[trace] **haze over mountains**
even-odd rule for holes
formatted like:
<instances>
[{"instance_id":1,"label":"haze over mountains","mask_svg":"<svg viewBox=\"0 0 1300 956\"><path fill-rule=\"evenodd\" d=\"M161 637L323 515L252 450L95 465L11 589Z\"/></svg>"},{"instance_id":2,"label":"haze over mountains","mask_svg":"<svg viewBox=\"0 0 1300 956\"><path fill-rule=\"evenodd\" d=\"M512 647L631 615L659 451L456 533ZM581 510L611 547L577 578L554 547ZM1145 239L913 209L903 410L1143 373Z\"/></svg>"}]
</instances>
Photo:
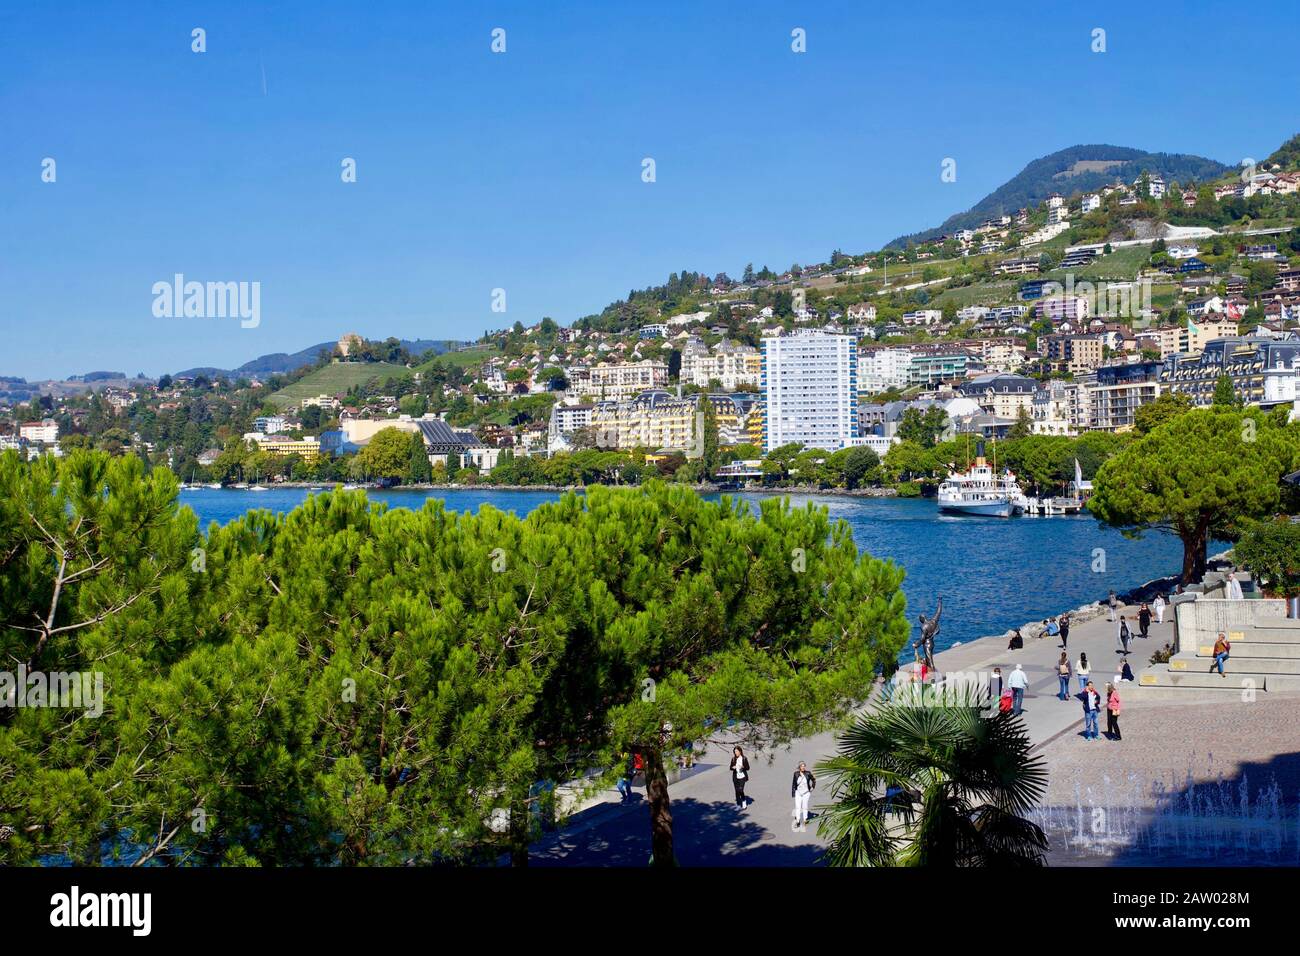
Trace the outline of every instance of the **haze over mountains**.
<instances>
[{"instance_id":1,"label":"haze over mountains","mask_svg":"<svg viewBox=\"0 0 1300 956\"><path fill-rule=\"evenodd\" d=\"M963 229L975 227L988 218L1014 213L1020 208L1033 206L1044 201L1053 193L1065 194L1098 189L1117 180L1130 183L1146 172L1183 185L1215 179L1234 168L1214 160L1189 154L1153 153L1136 149L1102 144L1072 146L1032 161L1019 173L966 211L952 215L939 226L894 239L887 247L904 247L909 241L918 242Z\"/></svg>"}]
</instances>

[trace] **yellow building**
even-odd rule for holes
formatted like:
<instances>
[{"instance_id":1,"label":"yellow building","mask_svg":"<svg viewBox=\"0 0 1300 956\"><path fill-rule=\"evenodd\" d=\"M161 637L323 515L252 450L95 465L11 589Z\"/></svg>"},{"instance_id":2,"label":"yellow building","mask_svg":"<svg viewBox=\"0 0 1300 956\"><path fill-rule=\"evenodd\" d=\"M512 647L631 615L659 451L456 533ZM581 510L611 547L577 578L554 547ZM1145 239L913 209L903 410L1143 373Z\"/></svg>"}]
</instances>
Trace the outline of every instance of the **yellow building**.
<instances>
[{"instance_id":1,"label":"yellow building","mask_svg":"<svg viewBox=\"0 0 1300 956\"><path fill-rule=\"evenodd\" d=\"M245 440L255 443L260 451L279 457L298 455L307 463L316 462L321 456L319 439L313 436L295 439L280 434L268 435L260 433L249 433L244 436Z\"/></svg>"}]
</instances>

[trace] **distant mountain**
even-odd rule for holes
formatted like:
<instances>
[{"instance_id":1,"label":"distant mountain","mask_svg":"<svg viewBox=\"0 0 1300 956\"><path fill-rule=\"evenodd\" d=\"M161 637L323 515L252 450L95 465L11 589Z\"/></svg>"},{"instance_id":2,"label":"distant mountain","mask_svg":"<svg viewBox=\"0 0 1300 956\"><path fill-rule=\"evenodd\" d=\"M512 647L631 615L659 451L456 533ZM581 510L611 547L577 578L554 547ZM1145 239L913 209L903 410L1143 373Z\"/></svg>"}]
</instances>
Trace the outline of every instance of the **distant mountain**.
<instances>
[{"instance_id":1,"label":"distant mountain","mask_svg":"<svg viewBox=\"0 0 1300 956\"><path fill-rule=\"evenodd\" d=\"M196 367L173 373L173 377L191 377L202 374L209 377L224 376L228 378L257 375L263 376L292 371L315 363L321 351L332 352L337 344L337 340L330 340L293 353L272 353L258 357L234 369L222 369L214 367ZM401 344L414 357L429 351L439 355L464 344L454 340L401 340Z\"/></svg>"},{"instance_id":2,"label":"distant mountain","mask_svg":"<svg viewBox=\"0 0 1300 956\"><path fill-rule=\"evenodd\" d=\"M1037 205L1054 193L1068 194L1097 189L1116 180L1131 183L1144 172L1160 175L1165 181L1183 184L1213 180L1233 168L1214 160L1187 154L1151 153L1131 148L1106 145L1080 145L1058 151L1029 163L1019 174L982 199L969 210L949 217L940 226L894 239L888 247L903 247L908 241L919 242L962 229L975 227L988 218L1014 213L1021 208Z\"/></svg>"}]
</instances>

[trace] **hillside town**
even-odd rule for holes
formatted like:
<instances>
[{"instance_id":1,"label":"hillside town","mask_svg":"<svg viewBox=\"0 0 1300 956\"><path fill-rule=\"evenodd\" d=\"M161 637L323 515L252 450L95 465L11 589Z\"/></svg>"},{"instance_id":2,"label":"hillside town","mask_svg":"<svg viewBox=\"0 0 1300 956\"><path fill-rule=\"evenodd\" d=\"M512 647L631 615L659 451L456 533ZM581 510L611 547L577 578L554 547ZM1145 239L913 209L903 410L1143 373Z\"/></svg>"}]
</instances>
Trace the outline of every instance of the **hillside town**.
<instances>
[{"instance_id":1,"label":"hillside town","mask_svg":"<svg viewBox=\"0 0 1300 956\"><path fill-rule=\"evenodd\" d=\"M827 262L776 271L746 266L741 279L684 272L565 328L549 318L492 332L449 353L419 355L348 332L312 365L288 373L233 378L200 374L124 379L102 374L48 389L6 379L0 399L0 447L33 456L82 446L136 452L192 481L217 483L350 481L535 484L634 483L653 475L695 482L841 484L850 451L875 483L898 483L911 469L882 467L901 443L1130 432L1142 407L1168 395L1204 407L1227 385L1239 405L1300 408L1300 172L1268 162L1220 182L1183 187L1148 174L1089 193L1050 196L1043 202L925 242L852 257L836 249ZM802 453L802 469L783 461Z\"/></svg>"}]
</instances>

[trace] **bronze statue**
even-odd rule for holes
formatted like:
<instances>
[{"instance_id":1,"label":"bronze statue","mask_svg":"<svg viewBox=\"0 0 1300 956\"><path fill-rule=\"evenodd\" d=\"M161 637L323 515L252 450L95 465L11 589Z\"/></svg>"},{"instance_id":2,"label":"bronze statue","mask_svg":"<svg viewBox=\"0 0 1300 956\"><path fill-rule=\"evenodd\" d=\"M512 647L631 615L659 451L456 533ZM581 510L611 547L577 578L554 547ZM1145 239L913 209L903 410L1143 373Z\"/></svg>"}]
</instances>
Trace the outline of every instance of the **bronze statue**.
<instances>
[{"instance_id":1,"label":"bronze statue","mask_svg":"<svg viewBox=\"0 0 1300 956\"><path fill-rule=\"evenodd\" d=\"M939 622L942 611L942 599L940 595L936 610L932 618L928 619L924 614L919 615L919 620L921 627L921 636L918 642L913 643L914 649L919 645L928 668L934 669L934 663L933 658L935 637L939 631Z\"/></svg>"}]
</instances>

